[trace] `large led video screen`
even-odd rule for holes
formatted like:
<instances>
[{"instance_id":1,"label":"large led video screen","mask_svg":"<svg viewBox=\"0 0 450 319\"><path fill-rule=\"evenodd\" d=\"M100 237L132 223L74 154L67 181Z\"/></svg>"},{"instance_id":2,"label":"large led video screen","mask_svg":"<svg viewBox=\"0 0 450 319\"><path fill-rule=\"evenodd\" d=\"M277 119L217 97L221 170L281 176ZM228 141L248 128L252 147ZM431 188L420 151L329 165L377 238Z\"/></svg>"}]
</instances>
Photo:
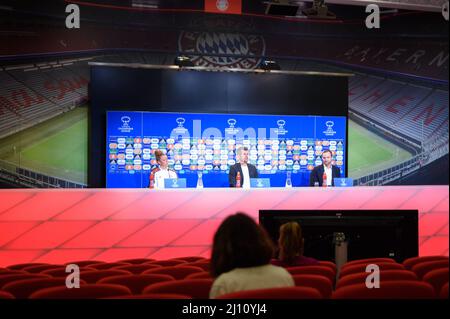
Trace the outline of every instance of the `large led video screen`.
<instances>
[{"instance_id":1,"label":"large led video screen","mask_svg":"<svg viewBox=\"0 0 450 319\"><path fill-rule=\"evenodd\" d=\"M179 178L186 178L187 187L196 187L200 174L204 187L229 187L228 174L230 166L236 163L236 152L242 145L249 149L249 163L255 165L261 178L270 178L270 187L285 187L286 177L290 175L293 186L308 186L310 171L317 165L321 165L321 153L329 148L333 154L333 163L341 169L341 177L345 175L346 155L346 118L339 116L254 115L237 114L173 113L116 111L107 112L106 186L110 188L148 188L150 171L157 166L154 153L158 148L167 154L170 168L176 171Z\"/></svg>"}]
</instances>

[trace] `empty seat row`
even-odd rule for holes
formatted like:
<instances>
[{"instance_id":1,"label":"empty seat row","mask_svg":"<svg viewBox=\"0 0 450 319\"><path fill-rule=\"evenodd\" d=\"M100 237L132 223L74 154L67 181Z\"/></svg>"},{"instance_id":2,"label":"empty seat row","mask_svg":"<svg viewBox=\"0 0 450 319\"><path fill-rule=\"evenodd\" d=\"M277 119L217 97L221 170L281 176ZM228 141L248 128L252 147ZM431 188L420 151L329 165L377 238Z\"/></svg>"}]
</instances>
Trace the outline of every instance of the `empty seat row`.
<instances>
[{"instance_id":1,"label":"empty seat row","mask_svg":"<svg viewBox=\"0 0 450 319\"><path fill-rule=\"evenodd\" d=\"M426 256L407 259L401 264L390 258L375 258L350 261L341 267L339 276L336 281L336 265L331 262L320 261L318 265L292 267L286 268L291 274L297 287L304 287L316 289L321 298L347 298L348 291L355 292L362 287L369 290L366 285L367 276L366 265L375 264L380 268L380 282L388 291L401 291L405 286L416 287L423 294L430 289L424 287L431 287L434 297L448 295L448 256ZM87 287L85 291L90 291L92 285L119 285L127 288L130 292L121 296L171 294L193 298L207 298L213 279L209 273L209 259L194 256L159 261L142 258L123 260L111 263L91 260L72 262L80 267L80 283L82 287ZM54 265L39 263L12 265L6 268L0 268L0 298L30 298L32 294L43 289L57 291L57 287L68 290L65 285L65 280L67 276L66 265ZM381 291L362 294L368 298L379 298ZM79 296L78 292L69 294L69 298ZM405 294L404 298L416 298L410 294ZM189 287L182 288L187 283L194 283ZM113 297L109 295L100 296L94 298ZM421 283L418 285L412 284L412 282ZM399 284L393 286L391 282ZM177 284L173 282L184 282ZM390 292L385 293L387 297ZM98 290L92 288L94 292Z\"/></svg>"}]
</instances>

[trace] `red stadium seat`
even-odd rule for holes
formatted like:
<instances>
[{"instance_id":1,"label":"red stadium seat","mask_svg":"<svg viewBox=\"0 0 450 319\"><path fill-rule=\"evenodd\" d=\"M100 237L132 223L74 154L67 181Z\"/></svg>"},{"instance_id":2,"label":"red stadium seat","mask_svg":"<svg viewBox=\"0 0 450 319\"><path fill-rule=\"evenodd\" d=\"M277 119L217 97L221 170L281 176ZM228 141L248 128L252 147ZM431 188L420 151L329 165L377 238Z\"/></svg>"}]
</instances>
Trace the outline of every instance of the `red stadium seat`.
<instances>
[{"instance_id":1,"label":"red stadium seat","mask_svg":"<svg viewBox=\"0 0 450 319\"><path fill-rule=\"evenodd\" d=\"M440 292L442 288L449 280L449 269L447 268L439 268L441 269L436 269L429 272L424 275L423 280L423 281L427 282L433 286L437 296Z\"/></svg>"},{"instance_id":2,"label":"red stadium seat","mask_svg":"<svg viewBox=\"0 0 450 319\"><path fill-rule=\"evenodd\" d=\"M186 276L185 279L212 279L211 273L203 271L201 272L193 273Z\"/></svg>"},{"instance_id":3,"label":"red stadium seat","mask_svg":"<svg viewBox=\"0 0 450 319\"><path fill-rule=\"evenodd\" d=\"M396 261L394 259L390 258L369 258L365 259L362 259L350 261L346 263L342 266L341 270L349 266L359 264L366 264L389 263L396 263Z\"/></svg>"},{"instance_id":4,"label":"red stadium seat","mask_svg":"<svg viewBox=\"0 0 450 319\"><path fill-rule=\"evenodd\" d=\"M42 271L41 274L45 274L55 278L62 277L66 277L70 274L67 272L66 271L66 266L61 266L58 268L50 269ZM88 271L95 271L96 269L91 268L87 266L85 267L80 268L80 273L82 273Z\"/></svg>"},{"instance_id":5,"label":"red stadium seat","mask_svg":"<svg viewBox=\"0 0 450 319\"><path fill-rule=\"evenodd\" d=\"M321 275L329 279L333 284L335 281L335 275L334 271L327 266L299 266L295 267L289 267L285 269L292 275L303 274Z\"/></svg>"},{"instance_id":6,"label":"red stadium seat","mask_svg":"<svg viewBox=\"0 0 450 319\"><path fill-rule=\"evenodd\" d=\"M80 261L76 261L65 263L65 265L74 264L75 264L81 268L82 267L84 267L99 264L104 264L106 263L102 261L88 260L82 260Z\"/></svg>"},{"instance_id":7,"label":"red stadium seat","mask_svg":"<svg viewBox=\"0 0 450 319\"><path fill-rule=\"evenodd\" d=\"M42 289L35 292L30 296L30 299L89 299L110 297L114 296L118 296L131 295L131 291L127 287L119 285L111 284L87 284L83 285L76 289L69 289L65 287L55 287Z\"/></svg>"},{"instance_id":8,"label":"red stadium seat","mask_svg":"<svg viewBox=\"0 0 450 319\"><path fill-rule=\"evenodd\" d=\"M319 261L318 265L320 266L324 266L328 267L334 271L335 274L337 270L336 265L335 263L328 261Z\"/></svg>"},{"instance_id":9,"label":"red stadium seat","mask_svg":"<svg viewBox=\"0 0 450 319\"><path fill-rule=\"evenodd\" d=\"M173 259L178 260L182 260L188 263L196 262L198 261L202 261L206 260L206 258L198 256L187 256L183 257L178 257Z\"/></svg>"},{"instance_id":10,"label":"red stadium seat","mask_svg":"<svg viewBox=\"0 0 450 319\"><path fill-rule=\"evenodd\" d=\"M405 270L381 270L380 273L380 282L391 281L415 281L419 280L416 275L416 274L411 271ZM343 277L339 279L336 285L336 289L346 286L357 284L365 284L366 279L369 273L363 272L358 273L350 274Z\"/></svg>"},{"instance_id":11,"label":"red stadium seat","mask_svg":"<svg viewBox=\"0 0 450 319\"><path fill-rule=\"evenodd\" d=\"M326 299L331 298L333 287L332 281L329 279L319 275L292 275L296 286L301 287L309 287L317 289L321 293L322 297Z\"/></svg>"},{"instance_id":12,"label":"red stadium seat","mask_svg":"<svg viewBox=\"0 0 450 319\"><path fill-rule=\"evenodd\" d=\"M53 287L66 287L65 278L39 278L35 279L29 279L11 282L7 284L3 287L3 290L8 292L12 294L15 298L20 299L28 298L33 292L46 288ZM80 280L80 286L86 282Z\"/></svg>"},{"instance_id":13,"label":"red stadium seat","mask_svg":"<svg viewBox=\"0 0 450 319\"><path fill-rule=\"evenodd\" d=\"M161 260L153 261L147 264L154 264L159 265L164 267L180 265L181 264L188 263L184 260L178 259L173 259L169 260Z\"/></svg>"},{"instance_id":14,"label":"red stadium seat","mask_svg":"<svg viewBox=\"0 0 450 319\"><path fill-rule=\"evenodd\" d=\"M140 264L147 263L155 261L154 259L146 258L132 258L134 259L128 259L120 260L117 262L133 264Z\"/></svg>"},{"instance_id":15,"label":"red stadium seat","mask_svg":"<svg viewBox=\"0 0 450 319\"><path fill-rule=\"evenodd\" d=\"M441 299L448 299L449 297L449 284L448 282L444 284L440 292L439 297Z\"/></svg>"},{"instance_id":16,"label":"red stadium seat","mask_svg":"<svg viewBox=\"0 0 450 319\"><path fill-rule=\"evenodd\" d=\"M66 266L60 266L59 268L49 269L42 271L41 274L49 275L50 276L55 278L60 277L67 277L68 273L66 271Z\"/></svg>"},{"instance_id":17,"label":"red stadium seat","mask_svg":"<svg viewBox=\"0 0 450 319\"><path fill-rule=\"evenodd\" d=\"M95 270L91 271L81 272L80 277L80 278L90 284L93 284L97 282L101 279L114 276L121 275L131 275L132 273L128 271L124 270L107 269L105 270Z\"/></svg>"},{"instance_id":18,"label":"red stadium seat","mask_svg":"<svg viewBox=\"0 0 450 319\"><path fill-rule=\"evenodd\" d=\"M200 260L202 261L198 261L187 264L186 265L198 267L202 268L204 271L209 272L210 270L210 261L208 260L204 260L206 261Z\"/></svg>"},{"instance_id":19,"label":"red stadium seat","mask_svg":"<svg viewBox=\"0 0 450 319\"><path fill-rule=\"evenodd\" d=\"M96 283L101 284L117 284L125 286L129 288L133 294L141 294L144 288L152 284L169 281L173 281L176 279L171 276L162 274L150 274L146 275L122 275L109 277L101 279Z\"/></svg>"},{"instance_id":20,"label":"red stadium seat","mask_svg":"<svg viewBox=\"0 0 450 319\"><path fill-rule=\"evenodd\" d=\"M7 284L11 282L28 279L45 278L50 278L50 276L49 275L41 274L12 274L10 275L0 275L0 289Z\"/></svg>"},{"instance_id":21,"label":"red stadium seat","mask_svg":"<svg viewBox=\"0 0 450 319\"><path fill-rule=\"evenodd\" d=\"M447 256L424 256L420 257L415 257L409 258L403 261L403 266L404 264L405 268L410 270L417 264L425 262L440 260L447 260L450 258Z\"/></svg>"},{"instance_id":22,"label":"red stadium seat","mask_svg":"<svg viewBox=\"0 0 450 319\"><path fill-rule=\"evenodd\" d=\"M99 270L105 270L110 269L121 266L131 265L130 263L122 262L115 262L111 263L99 263L90 265L87 267Z\"/></svg>"},{"instance_id":23,"label":"red stadium seat","mask_svg":"<svg viewBox=\"0 0 450 319\"><path fill-rule=\"evenodd\" d=\"M212 279L183 279L185 280L180 280L164 282L153 284L147 287L143 290L143 294L156 293L170 293L187 295L193 298L198 299L209 299L209 294L213 281Z\"/></svg>"},{"instance_id":24,"label":"red stadium seat","mask_svg":"<svg viewBox=\"0 0 450 319\"><path fill-rule=\"evenodd\" d=\"M56 269L61 268L61 265L34 265L36 266L31 266L23 268L23 271L25 271L29 273L41 273L46 270L52 269Z\"/></svg>"},{"instance_id":25,"label":"red stadium seat","mask_svg":"<svg viewBox=\"0 0 450 319\"><path fill-rule=\"evenodd\" d=\"M143 274L167 274L172 276L176 279L183 279L188 275L193 273L202 272L203 272L203 269L199 267L189 266L173 266L169 267L164 267L152 269L143 272Z\"/></svg>"},{"instance_id":26,"label":"red stadium seat","mask_svg":"<svg viewBox=\"0 0 450 319\"><path fill-rule=\"evenodd\" d=\"M15 299L13 295L5 291L0 291L0 299Z\"/></svg>"},{"instance_id":27,"label":"red stadium seat","mask_svg":"<svg viewBox=\"0 0 450 319\"><path fill-rule=\"evenodd\" d=\"M163 267L159 265L147 264L134 264L130 265L124 265L112 268L110 269L125 270L130 272L133 274L140 274L145 271L151 269L159 268Z\"/></svg>"},{"instance_id":28,"label":"red stadium seat","mask_svg":"<svg viewBox=\"0 0 450 319\"><path fill-rule=\"evenodd\" d=\"M434 289L430 284L419 281L390 281L381 283L379 288L373 288L371 289L367 288L365 284L358 284L345 286L335 291L332 296L333 299L430 299L435 297Z\"/></svg>"},{"instance_id":29,"label":"red stadium seat","mask_svg":"<svg viewBox=\"0 0 450 319\"><path fill-rule=\"evenodd\" d=\"M231 293L222 295L217 297L216 299L322 299L322 296L318 290L313 288L305 287L281 287L279 288L260 289L254 290L248 290Z\"/></svg>"},{"instance_id":30,"label":"red stadium seat","mask_svg":"<svg viewBox=\"0 0 450 319\"><path fill-rule=\"evenodd\" d=\"M178 294L158 293L153 293L149 294L133 295L118 296L103 298L104 299L192 299L192 297L187 295Z\"/></svg>"},{"instance_id":31,"label":"red stadium seat","mask_svg":"<svg viewBox=\"0 0 450 319\"><path fill-rule=\"evenodd\" d=\"M430 261L422 263L417 264L413 266L412 271L416 273L420 280L421 279L429 272L436 269L445 268L449 269L449 261L448 259L446 260L440 260Z\"/></svg>"},{"instance_id":32,"label":"red stadium seat","mask_svg":"<svg viewBox=\"0 0 450 319\"><path fill-rule=\"evenodd\" d=\"M0 269L0 276L4 275L21 274L26 274L28 273L22 270L16 270L4 269Z\"/></svg>"},{"instance_id":33,"label":"red stadium seat","mask_svg":"<svg viewBox=\"0 0 450 319\"><path fill-rule=\"evenodd\" d=\"M359 264L351 265L340 271L339 278L341 278L350 274L365 272L366 271L366 267L371 263L367 264ZM388 262L386 263L379 263L375 264L379 267L380 270L403 270L405 269L403 265L396 263Z\"/></svg>"},{"instance_id":34,"label":"red stadium seat","mask_svg":"<svg viewBox=\"0 0 450 319\"><path fill-rule=\"evenodd\" d=\"M43 265L49 265L45 263L24 263L22 264L17 264L6 267L7 269L14 270L22 270L24 268L32 266Z\"/></svg>"}]
</instances>

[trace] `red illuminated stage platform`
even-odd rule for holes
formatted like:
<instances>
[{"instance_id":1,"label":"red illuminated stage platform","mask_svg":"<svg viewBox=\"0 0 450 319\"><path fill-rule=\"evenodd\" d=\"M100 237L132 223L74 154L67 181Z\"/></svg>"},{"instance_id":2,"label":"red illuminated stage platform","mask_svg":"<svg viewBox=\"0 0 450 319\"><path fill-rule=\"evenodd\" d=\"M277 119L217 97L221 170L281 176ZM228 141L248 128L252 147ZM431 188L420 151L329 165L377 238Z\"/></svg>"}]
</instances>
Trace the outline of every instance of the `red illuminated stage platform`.
<instances>
[{"instance_id":1,"label":"red illuminated stage platform","mask_svg":"<svg viewBox=\"0 0 450 319\"><path fill-rule=\"evenodd\" d=\"M330 188L259 189L246 191L234 189L206 189L166 190L130 189L38 190L0 190L0 266L28 262L60 263L88 259L115 261L120 259L144 257L160 259L191 255L209 256L212 237L219 224L225 217L238 211L243 211L257 219L259 209L419 209L419 255L448 255L449 186L412 186L384 187Z\"/></svg>"}]
</instances>

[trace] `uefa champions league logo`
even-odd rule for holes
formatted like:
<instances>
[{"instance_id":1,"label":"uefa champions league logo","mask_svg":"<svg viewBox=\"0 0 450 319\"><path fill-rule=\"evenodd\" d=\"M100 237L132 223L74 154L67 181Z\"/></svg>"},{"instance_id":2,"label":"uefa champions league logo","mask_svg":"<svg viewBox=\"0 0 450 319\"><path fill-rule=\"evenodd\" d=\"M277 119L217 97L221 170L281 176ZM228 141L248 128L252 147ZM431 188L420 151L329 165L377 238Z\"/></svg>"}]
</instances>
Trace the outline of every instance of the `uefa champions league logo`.
<instances>
[{"instance_id":1,"label":"uefa champions league logo","mask_svg":"<svg viewBox=\"0 0 450 319\"><path fill-rule=\"evenodd\" d=\"M229 1L227 0L217 0L216 3L216 8L221 11L226 11L228 9L229 5Z\"/></svg>"},{"instance_id":2,"label":"uefa champions league logo","mask_svg":"<svg viewBox=\"0 0 450 319\"><path fill-rule=\"evenodd\" d=\"M235 119L228 119L227 123L229 124L229 128L234 128L237 122Z\"/></svg>"},{"instance_id":3,"label":"uefa champions league logo","mask_svg":"<svg viewBox=\"0 0 450 319\"><path fill-rule=\"evenodd\" d=\"M334 136L336 133L337 132L333 130L334 122L330 120L328 122L327 120L325 124L327 127L328 128L324 131L322 132L327 136Z\"/></svg>"},{"instance_id":4,"label":"uefa champions league logo","mask_svg":"<svg viewBox=\"0 0 450 319\"><path fill-rule=\"evenodd\" d=\"M340 182L340 186L344 187L347 186L346 179L344 178L342 178Z\"/></svg>"},{"instance_id":5,"label":"uefa champions league logo","mask_svg":"<svg viewBox=\"0 0 450 319\"><path fill-rule=\"evenodd\" d=\"M123 124L122 127L129 127L129 123L131 120L132 119L128 116L123 116L122 115L121 120Z\"/></svg>"},{"instance_id":6,"label":"uefa champions league logo","mask_svg":"<svg viewBox=\"0 0 450 319\"><path fill-rule=\"evenodd\" d=\"M225 129L226 134L230 135L234 135L238 133L239 131L235 126L238 120L231 118L227 120L229 127Z\"/></svg>"},{"instance_id":7,"label":"uefa champions league logo","mask_svg":"<svg viewBox=\"0 0 450 319\"><path fill-rule=\"evenodd\" d=\"M279 130L284 130L284 127L286 123L285 120L278 120L277 123Z\"/></svg>"},{"instance_id":8,"label":"uefa champions league logo","mask_svg":"<svg viewBox=\"0 0 450 319\"><path fill-rule=\"evenodd\" d=\"M180 117L176 119L176 123L178 124L178 127L173 130L176 134L183 134L188 130L183 126L186 120L182 117Z\"/></svg>"},{"instance_id":9,"label":"uefa champions league logo","mask_svg":"<svg viewBox=\"0 0 450 319\"><path fill-rule=\"evenodd\" d=\"M277 135L284 135L289 132L285 129L286 121L282 119L280 119L276 122L278 127L275 131Z\"/></svg>"},{"instance_id":10,"label":"uefa champions league logo","mask_svg":"<svg viewBox=\"0 0 450 319\"><path fill-rule=\"evenodd\" d=\"M177 118L176 121L178 123L178 127L184 128L183 125L185 123L185 119L181 117L179 118Z\"/></svg>"},{"instance_id":11,"label":"uefa champions league logo","mask_svg":"<svg viewBox=\"0 0 450 319\"><path fill-rule=\"evenodd\" d=\"M123 133L128 133L132 131L133 129L134 128L130 126L131 118L128 116L122 116L121 118L122 126L118 128L119 131Z\"/></svg>"}]
</instances>

